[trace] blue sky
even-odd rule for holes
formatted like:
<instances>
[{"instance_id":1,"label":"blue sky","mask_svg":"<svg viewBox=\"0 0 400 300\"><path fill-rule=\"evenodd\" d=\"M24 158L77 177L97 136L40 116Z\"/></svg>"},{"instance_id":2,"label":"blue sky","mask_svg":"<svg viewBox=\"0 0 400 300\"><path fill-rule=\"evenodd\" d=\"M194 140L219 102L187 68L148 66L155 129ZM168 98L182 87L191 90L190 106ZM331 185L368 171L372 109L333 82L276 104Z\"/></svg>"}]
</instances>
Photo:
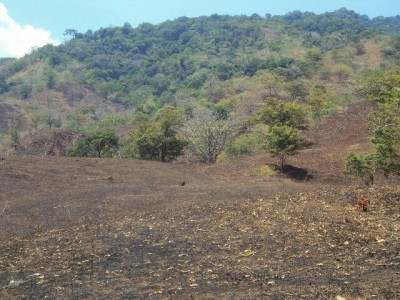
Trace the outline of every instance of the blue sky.
<instances>
[{"instance_id":1,"label":"blue sky","mask_svg":"<svg viewBox=\"0 0 400 300\"><path fill-rule=\"evenodd\" d=\"M392 16L400 14L400 0L298 0L162 0L12 0L0 0L0 57L9 56L21 56L35 46L42 46L39 44L62 42L64 38L63 33L66 29L72 28L84 33L89 29L96 30L102 27L119 26L128 21L134 27L144 22L156 24L182 16L193 17L203 15L219 14L240 15L249 15L256 13L263 16L267 13L274 15L281 15L294 10L307 11L318 13L335 10L344 7L372 17L381 16Z\"/></svg>"}]
</instances>

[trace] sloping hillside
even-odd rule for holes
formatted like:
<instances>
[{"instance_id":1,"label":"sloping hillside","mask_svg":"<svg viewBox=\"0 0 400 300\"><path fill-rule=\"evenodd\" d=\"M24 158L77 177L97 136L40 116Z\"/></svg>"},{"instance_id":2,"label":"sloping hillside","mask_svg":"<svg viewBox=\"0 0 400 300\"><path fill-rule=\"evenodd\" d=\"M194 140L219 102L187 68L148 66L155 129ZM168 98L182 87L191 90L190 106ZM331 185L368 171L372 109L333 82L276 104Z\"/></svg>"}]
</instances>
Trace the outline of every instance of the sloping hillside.
<instances>
[{"instance_id":1,"label":"sloping hillside","mask_svg":"<svg viewBox=\"0 0 400 300\"><path fill-rule=\"evenodd\" d=\"M178 202L205 201L267 197L274 194L326 186L345 185L352 183L356 185L361 184L360 180L344 174L344 157L348 151L368 148L366 133L365 110L363 104L355 104L326 118L322 124L309 131L310 138L315 143L287 160L293 168L285 174L274 173L273 166L277 160L264 154L250 157L243 156L210 166L186 162L171 164L134 160L93 158L89 159L23 155L9 157L1 162L1 179L0 194L4 202L8 201L6 214L0 220L11 234L30 232L32 224L44 228L77 219L88 214L98 219L102 212L96 208L97 204L112 203L112 209L118 209L118 215L134 207L154 208L159 209L158 205ZM32 214L25 215L25 210L34 210ZM270 172L262 173L263 168ZM184 180L185 186L179 186Z\"/></svg>"},{"instance_id":2,"label":"sloping hillside","mask_svg":"<svg viewBox=\"0 0 400 300\"><path fill-rule=\"evenodd\" d=\"M89 159L25 156L13 156L0 163L1 197L0 224L3 229L0 246L0 297L7 299L35 298L140 299L281 299L294 298L333 299L337 296L394 299L399 297L400 192L398 182L379 179L374 190L368 191L372 201L367 213L355 208L355 201L361 187L358 180L344 175L339 162L342 150L366 147L359 120L356 116L364 113L361 105L353 105L329 117L314 133L316 144L289 161L310 175L302 180L293 176L259 175L256 170L275 161L265 155L220 163L214 166L173 164L115 159Z\"/></svg>"},{"instance_id":3,"label":"sloping hillside","mask_svg":"<svg viewBox=\"0 0 400 300\"><path fill-rule=\"evenodd\" d=\"M357 98L357 85L358 75L367 69L373 69L395 61L398 51L397 41L393 34L398 25L398 18L369 19L345 8L333 12L319 15L295 12L282 16L266 17L254 16L218 16L191 18L184 17L158 25L144 24L134 28L127 23L121 26L80 33L75 30L69 30L70 40L57 47L45 46L18 60L12 60L0 66L2 75L0 79L0 101L14 105L27 121L21 130L35 129L48 126L46 120L49 115L58 119L57 126L82 131L93 126L111 114L117 113L127 124L144 117L151 118L165 105L177 106L189 111L202 106L230 116L244 113L237 108L253 100L252 96L262 91L284 99L310 100L317 90L324 92L323 97L336 104L350 98ZM88 109L87 105L100 106ZM127 112L121 113L121 105Z\"/></svg>"},{"instance_id":4,"label":"sloping hillside","mask_svg":"<svg viewBox=\"0 0 400 300\"><path fill-rule=\"evenodd\" d=\"M0 299L400 299L400 182L398 177L384 178L382 158L390 158L389 167L397 167L397 145L391 145L395 155L375 157L379 164L373 188L366 188L359 178L344 174L344 158L349 151L370 150L367 116L372 107L367 104L368 92L380 102L398 99L400 39L394 36L399 26L399 17L370 19L344 8L334 12L319 15L295 12L282 16L217 16L190 18L183 17L157 25L145 24L132 28L129 24L82 33L69 29L70 40L59 46L45 46L18 60L0 60L0 150L9 155L0 154ZM228 128L223 153L212 153L215 164L201 164L196 154L178 157L184 151L190 152L190 140L183 140L183 127L191 125L195 134L205 122L202 116ZM306 147L287 159L278 172L277 159L265 153L265 139L275 126L306 139ZM104 131L116 141L106 157L68 157L64 155L94 156L88 149L103 143ZM170 164L136 158L164 160L166 145L175 145ZM396 115L388 118L375 119L379 130L386 124L398 126ZM360 196L368 197L366 209L355 204ZM390 89L379 88L389 82ZM399 141L398 133L389 131Z\"/></svg>"}]
</instances>

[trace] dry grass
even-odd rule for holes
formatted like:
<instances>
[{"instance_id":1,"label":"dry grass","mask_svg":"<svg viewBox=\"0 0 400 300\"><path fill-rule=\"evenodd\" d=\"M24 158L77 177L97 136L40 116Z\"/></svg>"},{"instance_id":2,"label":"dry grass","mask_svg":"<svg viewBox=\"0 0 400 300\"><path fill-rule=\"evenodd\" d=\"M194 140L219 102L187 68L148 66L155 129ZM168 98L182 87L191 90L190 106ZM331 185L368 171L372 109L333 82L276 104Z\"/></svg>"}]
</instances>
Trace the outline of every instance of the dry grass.
<instances>
[{"instance_id":1,"label":"dry grass","mask_svg":"<svg viewBox=\"0 0 400 300\"><path fill-rule=\"evenodd\" d=\"M365 54L358 56L354 56L354 61L359 67L373 70L379 68L379 67L383 61L381 50L383 48L383 44L381 42L377 41L369 41L364 44L365 48Z\"/></svg>"}]
</instances>

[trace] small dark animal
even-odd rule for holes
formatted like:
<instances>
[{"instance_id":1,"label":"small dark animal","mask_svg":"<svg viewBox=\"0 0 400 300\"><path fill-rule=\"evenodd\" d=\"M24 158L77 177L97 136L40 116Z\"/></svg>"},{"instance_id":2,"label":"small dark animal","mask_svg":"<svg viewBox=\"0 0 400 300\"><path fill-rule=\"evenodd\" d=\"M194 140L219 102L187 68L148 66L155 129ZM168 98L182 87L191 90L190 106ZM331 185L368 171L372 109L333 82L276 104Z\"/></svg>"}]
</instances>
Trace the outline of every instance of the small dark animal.
<instances>
[{"instance_id":1,"label":"small dark animal","mask_svg":"<svg viewBox=\"0 0 400 300\"><path fill-rule=\"evenodd\" d=\"M370 204L370 200L368 198L364 197L360 197L359 199L358 197L357 203L356 205L357 209L362 209L363 211L367 211L368 207Z\"/></svg>"},{"instance_id":2,"label":"small dark animal","mask_svg":"<svg viewBox=\"0 0 400 300\"><path fill-rule=\"evenodd\" d=\"M179 186L185 186L186 184L186 182L184 181L180 181Z\"/></svg>"}]
</instances>

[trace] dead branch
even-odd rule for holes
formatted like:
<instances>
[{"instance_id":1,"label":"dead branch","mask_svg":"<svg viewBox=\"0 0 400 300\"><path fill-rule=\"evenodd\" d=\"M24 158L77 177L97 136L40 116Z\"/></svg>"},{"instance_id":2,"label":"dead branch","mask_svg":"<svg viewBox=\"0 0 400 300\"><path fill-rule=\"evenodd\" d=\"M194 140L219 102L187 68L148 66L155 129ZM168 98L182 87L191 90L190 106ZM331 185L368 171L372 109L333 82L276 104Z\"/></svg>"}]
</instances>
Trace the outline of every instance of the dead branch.
<instances>
[{"instance_id":1,"label":"dead branch","mask_svg":"<svg viewBox=\"0 0 400 300\"><path fill-rule=\"evenodd\" d=\"M4 213L8 205L8 201L6 201L4 205L4 207L0 213L0 216Z\"/></svg>"}]
</instances>

